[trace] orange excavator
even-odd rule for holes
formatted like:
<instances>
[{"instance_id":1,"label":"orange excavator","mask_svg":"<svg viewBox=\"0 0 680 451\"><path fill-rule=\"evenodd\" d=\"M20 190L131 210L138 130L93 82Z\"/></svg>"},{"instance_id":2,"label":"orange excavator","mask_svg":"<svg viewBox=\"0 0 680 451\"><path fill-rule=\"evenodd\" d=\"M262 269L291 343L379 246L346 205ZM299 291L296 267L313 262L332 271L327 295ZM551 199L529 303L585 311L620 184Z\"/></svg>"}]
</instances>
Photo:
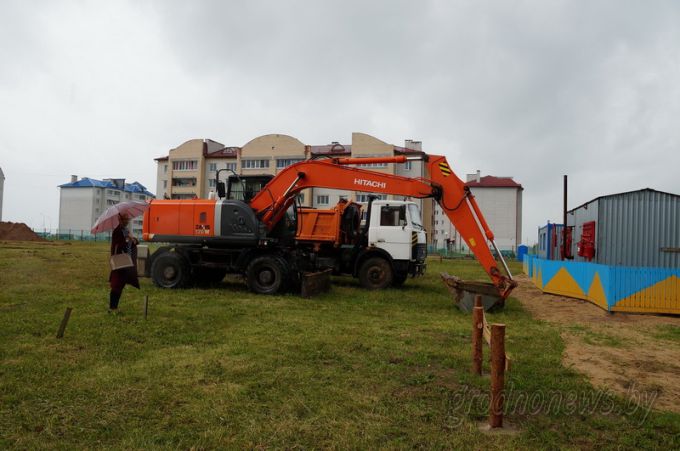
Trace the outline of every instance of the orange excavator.
<instances>
[{"instance_id":1,"label":"orange excavator","mask_svg":"<svg viewBox=\"0 0 680 451\"><path fill-rule=\"evenodd\" d=\"M245 185L238 176L230 177L230 188L225 198L188 200L153 200L144 215L143 238L148 241L172 243L158 249L146 263L153 282L162 287L180 287L192 282L221 280L227 272L244 274L250 289L258 293L273 294L281 291L300 278L301 272L318 270L316 253L320 248L306 246L298 237L297 212L301 210L295 201L303 190L314 187L356 191L414 198L434 198L458 231L487 273L498 297L504 300L516 285L494 241L494 236L469 189L454 173L444 157L436 154L415 157L333 158L306 160L289 166L270 179L265 179L249 194L247 189L239 191L232 189L231 181ZM368 223L363 229L351 221L340 221L339 226L351 226L356 239L349 243L350 251L341 257L342 264L351 266L349 272L370 283L368 287L381 288L384 280L393 281L390 272L399 266L380 248L379 243L369 241L362 233L368 229ZM401 163L417 159L423 160L430 178L411 178L363 169L360 165L379 163ZM500 270L488 244L495 249L505 273ZM397 224L404 226L411 221L406 218ZM380 258L388 261L377 265ZM380 282L371 286L371 280Z\"/></svg>"}]
</instances>

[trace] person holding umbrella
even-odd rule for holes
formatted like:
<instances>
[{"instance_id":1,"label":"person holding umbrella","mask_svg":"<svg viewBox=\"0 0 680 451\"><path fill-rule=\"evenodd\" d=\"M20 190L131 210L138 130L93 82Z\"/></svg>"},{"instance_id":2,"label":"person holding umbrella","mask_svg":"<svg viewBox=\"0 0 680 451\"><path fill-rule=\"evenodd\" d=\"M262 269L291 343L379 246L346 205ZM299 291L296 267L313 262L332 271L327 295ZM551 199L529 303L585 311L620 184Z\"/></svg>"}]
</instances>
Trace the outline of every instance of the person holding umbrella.
<instances>
[{"instance_id":1,"label":"person holding umbrella","mask_svg":"<svg viewBox=\"0 0 680 451\"><path fill-rule=\"evenodd\" d=\"M111 235L111 255L127 253L132 258L133 266L119 269L112 269L109 278L110 285L109 312L115 312L117 311L122 292L127 283L138 289L140 288L137 273L136 261L137 257L137 247L138 241L128 230L129 218L122 214L118 214L119 224L114 229Z\"/></svg>"},{"instance_id":2,"label":"person holding umbrella","mask_svg":"<svg viewBox=\"0 0 680 451\"><path fill-rule=\"evenodd\" d=\"M142 215L149 205L144 202L130 201L116 204L108 208L98 219L92 229L91 233L100 233L112 229L110 253L112 257L119 254L129 254L128 266L118 268L112 264L112 268L109 277L110 290L109 303L109 312L117 312L119 303L124 287L128 284L140 289L136 264L138 240L128 230L129 219Z\"/></svg>"}]
</instances>

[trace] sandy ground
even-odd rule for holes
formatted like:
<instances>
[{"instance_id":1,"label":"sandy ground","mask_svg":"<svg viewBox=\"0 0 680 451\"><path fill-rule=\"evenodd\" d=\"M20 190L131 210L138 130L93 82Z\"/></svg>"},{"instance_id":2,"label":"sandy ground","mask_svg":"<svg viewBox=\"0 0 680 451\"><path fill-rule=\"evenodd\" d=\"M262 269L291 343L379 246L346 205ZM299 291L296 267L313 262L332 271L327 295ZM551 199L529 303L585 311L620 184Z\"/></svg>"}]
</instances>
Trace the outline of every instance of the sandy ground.
<instances>
[{"instance_id":1,"label":"sandy ground","mask_svg":"<svg viewBox=\"0 0 680 451\"><path fill-rule=\"evenodd\" d=\"M517 277L520 284L512 293L534 317L558 325L566 345L563 363L586 375L594 386L637 400L639 396L658 396L653 405L654 409L668 410L680 413L680 341L667 336L672 327L680 327L680 317L616 313L612 314L586 301L544 294L523 274Z\"/></svg>"}]
</instances>

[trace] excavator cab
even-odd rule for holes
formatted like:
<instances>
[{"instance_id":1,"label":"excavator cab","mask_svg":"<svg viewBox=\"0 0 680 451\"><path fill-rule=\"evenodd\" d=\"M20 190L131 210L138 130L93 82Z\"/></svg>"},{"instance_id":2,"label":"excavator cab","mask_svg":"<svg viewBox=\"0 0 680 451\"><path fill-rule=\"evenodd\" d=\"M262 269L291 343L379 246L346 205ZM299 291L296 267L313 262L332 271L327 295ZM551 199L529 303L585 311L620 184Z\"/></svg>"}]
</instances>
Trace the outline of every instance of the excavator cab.
<instances>
[{"instance_id":1,"label":"excavator cab","mask_svg":"<svg viewBox=\"0 0 680 451\"><path fill-rule=\"evenodd\" d=\"M228 181L226 193L226 198L232 200L241 200L245 202L248 202L259 193L262 189L275 176L271 175L232 175L228 177Z\"/></svg>"}]
</instances>

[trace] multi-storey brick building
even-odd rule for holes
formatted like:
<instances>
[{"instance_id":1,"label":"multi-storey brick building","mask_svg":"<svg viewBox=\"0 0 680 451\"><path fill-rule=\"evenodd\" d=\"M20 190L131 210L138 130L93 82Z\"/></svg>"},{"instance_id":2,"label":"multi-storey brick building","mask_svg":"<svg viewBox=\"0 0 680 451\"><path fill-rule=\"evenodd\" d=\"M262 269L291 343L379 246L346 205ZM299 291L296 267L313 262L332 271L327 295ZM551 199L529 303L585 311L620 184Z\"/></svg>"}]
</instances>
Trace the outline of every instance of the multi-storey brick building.
<instances>
[{"instance_id":1,"label":"multi-storey brick building","mask_svg":"<svg viewBox=\"0 0 680 451\"><path fill-rule=\"evenodd\" d=\"M170 150L167 156L157 158L157 193L160 198L207 198L215 189L217 169L229 169L239 175L256 175L269 174L274 175L291 164L308 159L333 156L372 157L378 156L413 155L422 154L421 143L417 141L406 140L404 146L395 146L363 133L352 133L352 144L342 144L335 142L325 145L307 145L295 138L287 135L275 134L263 135L252 140L241 147L228 147L209 139L197 139L188 141L176 148ZM330 208L342 198L364 203L367 198L367 193L318 188L304 190L301 196L302 205L311 207ZM425 167L419 159L402 164L391 163L366 165L371 170L410 177L425 177ZM421 207L424 217L430 217L432 213L432 205L430 201L415 200ZM227 176L223 173L219 176L223 180Z\"/></svg>"},{"instance_id":2,"label":"multi-storey brick building","mask_svg":"<svg viewBox=\"0 0 680 451\"><path fill-rule=\"evenodd\" d=\"M504 251L516 251L518 246L521 242L522 218L522 185L514 181L512 177L481 176L480 170L476 173L467 175L466 184L470 189L476 200L489 226L494 233L498 247ZM434 209L432 245L436 249L447 249L453 251L467 251L467 247L439 205L435 205Z\"/></svg>"}]
</instances>

